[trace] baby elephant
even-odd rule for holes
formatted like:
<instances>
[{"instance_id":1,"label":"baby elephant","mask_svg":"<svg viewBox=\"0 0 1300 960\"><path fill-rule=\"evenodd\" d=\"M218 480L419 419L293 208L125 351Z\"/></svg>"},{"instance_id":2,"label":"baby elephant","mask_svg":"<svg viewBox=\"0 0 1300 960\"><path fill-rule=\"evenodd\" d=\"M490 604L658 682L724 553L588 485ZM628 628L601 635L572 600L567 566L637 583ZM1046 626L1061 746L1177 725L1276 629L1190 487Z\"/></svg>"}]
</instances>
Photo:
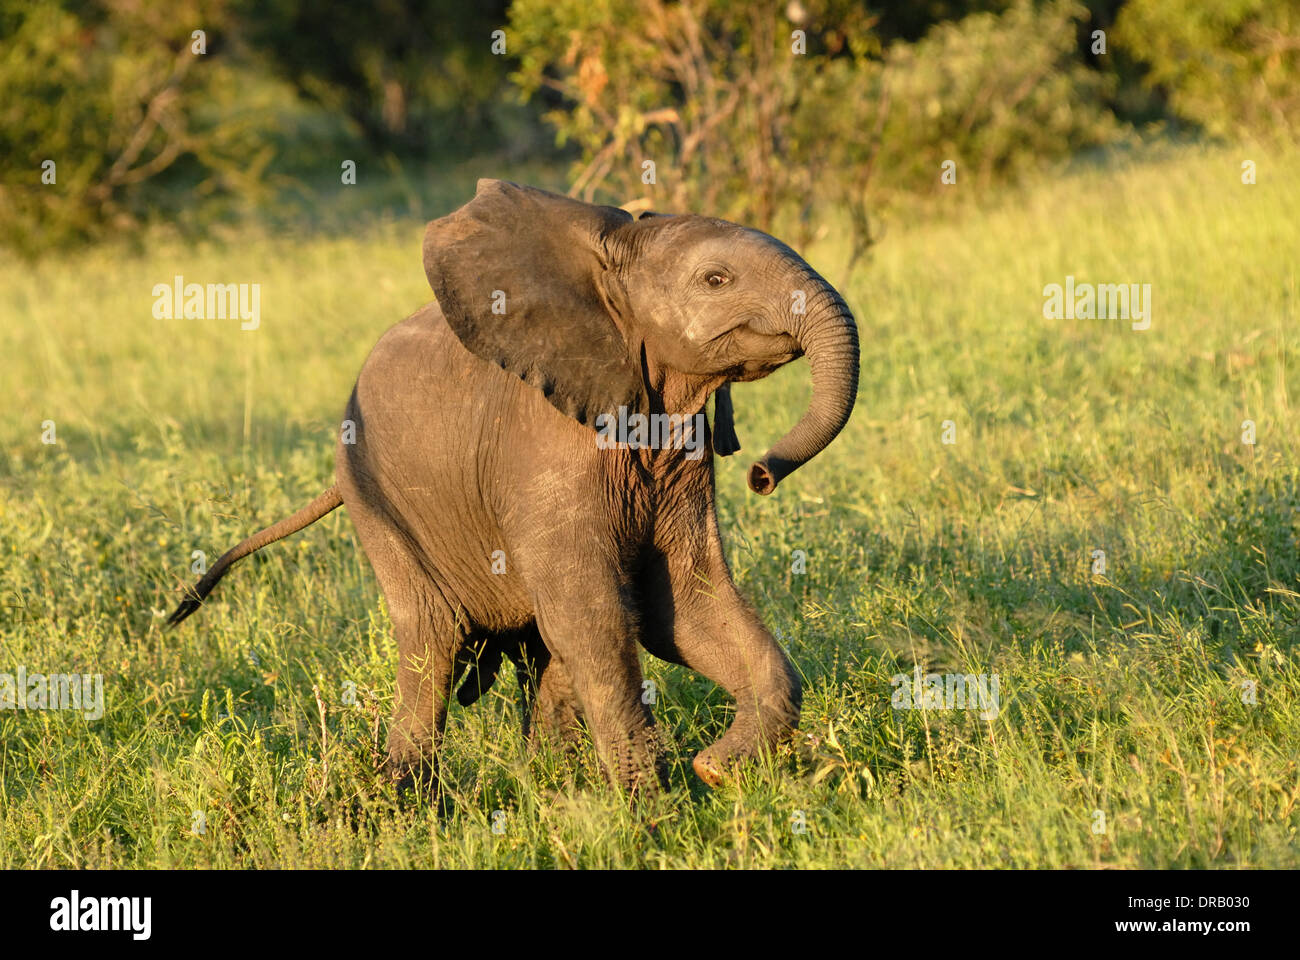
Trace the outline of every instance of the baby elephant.
<instances>
[{"instance_id":1,"label":"baby elephant","mask_svg":"<svg viewBox=\"0 0 1300 960\"><path fill-rule=\"evenodd\" d=\"M713 457L738 451L728 384L758 379L806 353L811 365L814 396L802 419L748 471L748 486L762 495L829 444L846 423L856 396L859 351L855 322L842 297L789 247L764 233L700 215L642 217L498 180L481 180L474 200L426 228L424 268L437 299L386 332L366 360L347 405L333 486L297 514L259 532L222 556L169 618L174 625L195 611L232 563L346 504L388 604L400 656L388 750L393 773L405 781L433 777L453 683L473 663L459 700L469 704L490 682L503 655L521 665L526 733L566 740L584 719L610 778L633 795L663 786L665 773L644 693L636 643L656 656L692 668L724 687L736 701L735 720L722 738L694 757L694 771L709 784L718 784L729 766L787 738L798 724L802 686L790 662L731 581L715 519ZM704 415L707 398L717 393L712 431Z\"/></svg>"}]
</instances>

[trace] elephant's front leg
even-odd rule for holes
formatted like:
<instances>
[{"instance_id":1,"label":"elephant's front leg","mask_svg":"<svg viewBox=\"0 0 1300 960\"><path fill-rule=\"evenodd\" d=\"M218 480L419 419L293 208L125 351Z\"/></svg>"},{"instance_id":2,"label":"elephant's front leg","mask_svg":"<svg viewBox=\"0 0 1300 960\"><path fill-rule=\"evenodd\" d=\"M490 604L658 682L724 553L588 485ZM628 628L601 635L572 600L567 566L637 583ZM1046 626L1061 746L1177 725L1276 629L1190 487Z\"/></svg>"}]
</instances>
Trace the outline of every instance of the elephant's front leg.
<instances>
[{"instance_id":1,"label":"elephant's front leg","mask_svg":"<svg viewBox=\"0 0 1300 960\"><path fill-rule=\"evenodd\" d=\"M637 652L635 616L627 601L625 589L611 576L603 579L577 575L549 584L549 592L536 598L537 625L551 656L563 670L555 674L556 680L566 679L580 705L597 750L610 779L635 797L666 787L666 772L649 708L642 701L642 676ZM560 710L565 702L564 691L554 690L545 702ZM547 717L545 721L565 721L565 716Z\"/></svg>"},{"instance_id":2,"label":"elephant's front leg","mask_svg":"<svg viewBox=\"0 0 1300 960\"><path fill-rule=\"evenodd\" d=\"M736 718L721 739L694 757L693 770L711 786L720 783L727 768L738 760L751 758L791 737L798 726L802 701L802 684L795 669L770 633L727 579L716 591L717 599L701 597L686 607L686 621L677 631L678 647L686 664L723 686L736 700Z\"/></svg>"},{"instance_id":3,"label":"elephant's front leg","mask_svg":"<svg viewBox=\"0 0 1300 960\"><path fill-rule=\"evenodd\" d=\"M698 550L677 550L649 561L646 572L649 601L646 605L645 646L655 656L688 666L722 686L736 701L735 720L720 739L694 757L694 772L711 785L717 785L735 762L756 756L789 738L798 726L802 699L802 684L791 662L732 582L714 529L712 542L700 543ZM660 602L664 590L671 594L671 603Z\"/></svg>"}]
</instances>

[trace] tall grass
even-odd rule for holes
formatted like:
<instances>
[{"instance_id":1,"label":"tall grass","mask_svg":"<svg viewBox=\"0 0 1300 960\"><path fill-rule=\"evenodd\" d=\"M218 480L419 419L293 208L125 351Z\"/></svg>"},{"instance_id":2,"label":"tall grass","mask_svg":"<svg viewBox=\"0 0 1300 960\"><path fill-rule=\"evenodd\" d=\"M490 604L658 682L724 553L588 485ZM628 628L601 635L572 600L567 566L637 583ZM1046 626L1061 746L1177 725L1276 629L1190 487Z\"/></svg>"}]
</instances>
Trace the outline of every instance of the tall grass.
<instances>
[{"instance_id":1,"label":"tall grass","mask_svg":"<svg viewBox=\"0 0 1300 960\"><path fill-rule=\"evenodd\" d=\"M862 376L856 413L842 437L770 499L747 493L740 463L782 434L809 398L806 363L734 391L744 454L718 463L721 519L735 576L805 675L801 741L713 793L692 778L690 756L724 730L732 708L721 691L687 671L644 658L672 753L672 790L646 828L601 781L589 748L574 765L521 744L514 684L501 682L474 708L453 707L443 762L447 807L401 808L378 779L395 656L390 626L344 510L242 564L186 627L164 634L160 622L199 549L211 560L249 532L296 509L330 482L334 431L357 368L381 331L431 298L421 267L419 221L387 222L345 238L248 232L198 249L159 240L142 256L107 247L29 267L0 264L0 389L10 414L0 419L0 671L103 673L107 715L93 722L73 712L0 711L0 866L695 867L835 866L1194 867L1296 866L1300 815L1300 474L1294 401L1300 357L1296 151L1194 150L1075 175L908 223L899 219L844 289L862 329ZM237 321L153 320L151 288L179 274L192 281L261 283L262 327L243 333ZM1069 275L1084 283L1151 283L1155 314L1146 332L1117 320L1045 321L1042 288ZM999 712L891 709L892 676L922 672L999 675ZM834 233L808 255L833 278L848 249ZM1258 185L1240 183L1241 159L1259 163ZM794 550L807 552L807 574L792 573ZM41 443L44 420L54 420L57 444ZM1256 423L1257 443L1241 442L1245 419Z\"/></svg>"}]
</instances>

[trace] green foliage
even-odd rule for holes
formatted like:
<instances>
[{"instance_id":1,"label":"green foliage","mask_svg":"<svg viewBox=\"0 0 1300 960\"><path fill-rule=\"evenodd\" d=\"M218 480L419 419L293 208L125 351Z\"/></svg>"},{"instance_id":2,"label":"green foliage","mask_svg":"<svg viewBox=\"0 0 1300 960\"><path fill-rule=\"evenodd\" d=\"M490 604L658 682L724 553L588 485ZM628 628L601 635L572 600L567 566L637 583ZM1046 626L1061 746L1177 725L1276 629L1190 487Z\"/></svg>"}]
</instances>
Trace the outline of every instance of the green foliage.
<instances>
[{"instance_id":1,"label":"green foliage","mask_svg":"<svg viewBox=\"0 0 1300 960\"><path fill-rule=\"evenodd\" d=\"M450 809L401 809L379 775L396 656L389 622L345 510L243 562L183 629L160 629L198 548L211 559L261 524L290 514L329 482L338 413L366 353L385 328L430 298L418 264L419 218L336 239L241 232L227 245L154 242L143 257L108 245L31 266L0 261L0 391L17 413L0 421L0 670L104 673L108 712L96 722L69 711L0 711L0 868L287 867L829 867L1216 868L1300 866L1300 544L1296 417L1300 344L1294 265L1277 252L1300 248L1300 182L1280 176L1241 185L1238 150L1193 148L1041 182L975 209L887 225L889 239L843 288L863 328L859 406L840 438L767 499L747 492L743 462L718 461L720 522L735 577L769 627L779 630L806 682L801 741L714 793L692 778L690 756L723 732L734 708L708 680L646 657L670 751L672 789L649 833L601 783L589 746L576 767L521 746L514 684L501 681L472 709L453 705L443 761ZM222 320L153 321L148 290L170 274L260 281L267 313L256 332ZM1070 274L1084 280L1152 282L1153 324L1043 320L1041 288ZM991 723L972 711L892 711L890 678L922 669L1000 674L1001 708ZM734 391L740 437L752 453L781 436L810 396L806 362ZM807 252L819 269L849 258L848 235L833 233ZM1263 149L1260 167L1294 169L1298 152ZM792 550L808 552L807 575L791 573ZM1095 548L1108 553L1106 576L1089 571ZM56 421L58 444L40 442L45 418ZM1245 418L1258 424L1256 445L1240 442ZM939 443L945 419L957 423L956 444ZM809 832L790 829L801 810Z\"/></svg>"},{"instance_id":2,"label":"green foliage","mask_svg":"<svg viewBox=\"0 0 1300 960\"><path fill-rule=\"evenodd\" d=\"M915 45L896 45L889 50L884 81L888 102L887 117L881 132L882 152L877 161L885 188L919 191L938 188L940 165L946 160L956 161L959 181L984 188L1059 163L1086 149L1113 142L1118 128L1103 103L1111 85L1106 77L1087 68L1077 56L1076 25L1087 11L1069 0L1038 4L1021 1L1000 15L977 13L955 22L939 24Z\"/></svg>"},{"instance_id":3,"label":"green foliage","mask_svg":"<svg viewBox=\"0 0 1300 960\"><path fill-rule=\"evenodd\" d=\"M783 149L784 132L798 103L801 84L826 57L814 32L810 54L794 54L791 24L769 4L707 0L667 3L660 0L563 0L516 0L510 11L512 41L520 52L520 68L513 78L527 96L544 89L564 98L547 116L561 145L576 144L582 156L574 172L573 192L589 200L600 194L644 208L704 210L769 227L778 210L792 200L791 182L799 159ZM838 27L851 27L862 43L871 44L868 20L845 4L813 5Z\"/></svg>"},{"instance_id":4,"label":"green foliage","mask_svg":"<svg viewBox=\"0 0 1300 960\"><path fill-rule=\"evenodd\" d=\"M1 244L29 255L136 231L149 220L194 233L242 219L349 229L368 214L428 208L420 181L441 181L468 163L548 166L578 158L570 176L573 193L643 208L704 211L780 231L804 248L831 214L846 218L852 264L879 238L879 218L893 206L940 190L940 165L952 160L960 184L983 191L1128 137L1134 124L1186 119L1215 136L1293 134L1300 109L1300 15L1286 0L1085 0L930 0L872 11L853 0L589 0L494 0L486 4L397 0L337 6L324 15L304 0L188 0L164 5L116 0L0 0L0 147L8 161L0 176ZM359 165L358 189L339 194L339 165L345 158ZM1090 31L1102 26L1113 35L1106 54L1091 51ZM207 54L190 52L195 29L206 30ZM492 51L497 29L508 32L505 54ZM55 163L56 183L42 182L47 160Z\"/></svg>"},{"instance_id":5,"label":"green foliage","mask_svg":"<svg viewBox=\"0 0 1300 960\"><path fill-rule=\"evenodd\" d=\"M1219 137L1290 135L1300 134L1300 6L1288 0L1133 0L1124 6L1116 24L1115 43L1129 51L1149 68L1145 83L1166 92L1173 111Z\"/></svg>"},{"instance_id":6,"label":"green foliage","mask_svg":"<svg viewBox=\"0 0 1300 960\"><path fill-rule=\"evenodd\" d=\"M128 229L149 215L164 216L184 206L190 217L202 217L204 208L234 196L246 203L255 202L263 168L269 159L263 122L231 94L240 84L223 51L224 0L191 0L165 5L112 2L51 2L35 4L6 0L0 9L0 150L7 160L0 177L0 219L6 226L4 241L27 254ZM191 34L196 28L207 31L207 54L194 54ZM168 195L159 186L170 175L179 176L185 190ZM42 182L45 161L53 161L54 183Z\"/></svg>"},{"instance_id":7,"label":"green foliage","mask_svg":"<svg viewBox=\"0 0 1300 960\"><path fill-rule=\"evenodd\" d=\"M376 152L397 151L405 155L424 155L434 148L442 155L454 155L496 145L493 137L505 136L506 57L491 53L491 33L504 27L506 2L464 4L455 0L424 2L397 0L331 6L327 12L307 0L238 0L234 9L267 70L290 81L302 95L351 120Z\"/></svg>"},{"instance_id":8,"label":"green foliage","mask_svg":"<svg viewBox=\"0 0 1300 960\"><path fill-rule=\"evenodd\" d=\"M795 208L806 231L816 210L849 210L857 255L873 240L869 213L898 191L927 192L939 186L941 163L954 161L967 181L983 187L1115 139L1117 126L1103 104L1108 82L1078 60L1075 23L1087 10L1064 0L1039 6L1022 1L1000 16L985 12L936 26L916 45L899 42L882 49L869 20L854 4L799 4L795 22L766 3L696 0L673 5L655 0L605 0L601 3L515 0L510 20L522 53L516 80L526 94L545 87L564 95L564 105L546 114L561 143L575 142L583 153L575 172L574 191L590 200L599 190L622 204L711 211L770 229L779 212ZM807 35L807 52L796 53L796 29ZM656 183L646 184L646 162L655 163Z\"/></svg>"}]
</instances>

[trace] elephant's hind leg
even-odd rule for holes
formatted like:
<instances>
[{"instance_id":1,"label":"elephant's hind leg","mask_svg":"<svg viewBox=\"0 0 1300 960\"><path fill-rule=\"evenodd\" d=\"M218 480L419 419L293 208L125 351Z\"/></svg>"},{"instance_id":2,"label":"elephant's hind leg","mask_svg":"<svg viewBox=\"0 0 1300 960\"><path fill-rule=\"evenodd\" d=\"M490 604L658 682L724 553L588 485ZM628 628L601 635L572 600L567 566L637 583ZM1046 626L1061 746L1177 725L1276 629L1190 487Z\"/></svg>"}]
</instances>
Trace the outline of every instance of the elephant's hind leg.
<instances>
[{"instance_id":1,"label":"elephant's hind leg","mask_svg":"<svg viewBox=\"0 0 1300 960\"><path fill-rule=\"evenodd\" d=\"M533 748L546 741L567 754L578 745L582 735L583 715L571 677L563 663L551 655L534 624L526 629L513 658L524 701L522 731Z\"/></svg>"},{"instance_id":2,"label":"elephant's hind leg","mask_svg":"<svg viewBox=\"0 0 1300 960\"><path fill-rule=\"evenodd\" d=\"M453 681L456 654L466 641L465 631L452 605L447 601L400 528L359 504L350 507L356 528L381 587L393 627L399 658L392 715L387 741L388 773L402 792L412 788L432 792L437 783L437 759L446 722Z\"/></svg>"},{"instance_id":3,"label":"elephant's hind leg","mask_svg":"<svg viewBox=\"0 0 1300 960\"><path fill-rule=\"evenodd\" d=\"M400 792L414 788L421 792L436 789L438 756L445 728L453 680L453 655L458 631L449 607L439 598L435 599L425 592L403 597L404 591L391 591L386 584L385 590L399 655L393 711L387 746L389 771Z\"/></svg>"}]
</instances>

